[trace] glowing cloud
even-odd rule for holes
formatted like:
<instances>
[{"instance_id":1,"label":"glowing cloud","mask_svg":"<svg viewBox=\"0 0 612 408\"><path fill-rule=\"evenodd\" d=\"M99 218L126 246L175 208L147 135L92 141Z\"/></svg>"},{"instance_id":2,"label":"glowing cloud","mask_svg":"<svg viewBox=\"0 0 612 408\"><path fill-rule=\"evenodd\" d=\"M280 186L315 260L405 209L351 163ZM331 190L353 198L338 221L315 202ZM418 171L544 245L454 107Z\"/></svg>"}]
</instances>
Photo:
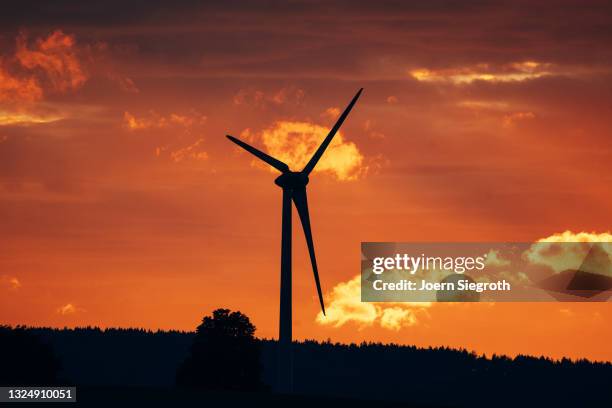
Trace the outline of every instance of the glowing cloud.
<instances>
[{"instance_id":1,"label":"glowing cloud","mask_svg":"<svg viewBox=\"0 0 612 408\"><path fill-rule=\"evenodd\" d=\"M561 233L556 233L548 237L538 240L538 242L612 242L612 235L609 231L601 233L591 232L582 232L574 233L568 230Z\"/></svg>"},{"instance_id":2,"label":"glowing cloud","mask_svg":"<svg viewBox=\"0 0 612 408\"><path fill-rule=\"evenodd\" d=\"M132 93L139 93L140 91L133 80L127 76L121 75L116 72L110 69L106 75L110 80L111 80L118 84L121 90L125 92Z\"/></svg>"},{"instance_id":3,"label":"glowing cloud","mask_svg":"<svg viewBox=\"0 0 612 408\"><path fill-rule=\"evenodd\" d=\"M558 273L568 269L580 269L586 271L611 276L612 272L612 236L611 232L597 233L584 232L574 233L570 231L564 231L539 240L535 243L523 254L526 259L535 264L539 264L548 266ZM584 265L587 256L591 257L591 263ZM596 247L588 243L599 243ZM596 260L596 264L591 264Z\"/></svg>"},{"instance_id":4,"label":"glowing cloud","mask_svg":"<svg viewBox=\"0 0 612 408\"><path fill-rule=\"evenodd\" d=\"M265 129L258 134L253 135L248 128L241 135L247 139L257 137L262 141L268 153L286 163L294 170L301 170L306 164L320 144L329 132L329 128L306 122L284 121L277 121L269 128ZM345 140L343 134L339 130L313 172L325 172L333 174L339 180L356 180L366 172L367 168L364 164L364 157L354 143Z\"/></svg>"},{"instance_id":5,"label":"glowing cloud","mask_svg":"<svg viewBox=\"0 0 612 408\"><path fill-rule=\"evenodd\" d=\"M56 309L56 313L63 315L71 315L82 312L85 312L85 309L78 307L71 303L68 303Z\"/></svg>"},{"instance_id":6,"label":"glowing cloud","mask_svg":"<svg viewBox=\"0 0 612 408\"><path fill-rule=\"evenodd\" d=\"M51 88L59 92L63 92L77 89L85 83L87 76L84 71L82 65L76 55L75 46L75 40L73 36L67 35L60 30L56 30L46 38L37 40L35 46L31 49L28 47L26 35L20 35L17 39L17 46L16 57L22 66L30 70L40 70L51 87Z\"/></svg>"},{"instance_id":7,"label":"glowing cloud","mask_svg":"<svg viewBox=\"0 0 612 408\"><path fill-rule=\"evenodd\" d=\"M397 104L399 101L398 97L391 95L386 98L386 102L389 104Z\"/></svg>"},{"instance_id":8,"label":"glowing cloud","mask_svg":"<svg viewBox=\"0 0 612 408\"><path fill-rule=\"evenodd\" d=\"M10 56L0 56L0 108L0 126L7 125L26 125L50 123L63 118L58 115L42 114L38 103L44 99L47 94L61 94L78 89L85 83L88 77L78 56L74 37L65 34L60 30L56 30L45 38L38 38L31 47L27 38L23 33L17 37L15 54ZM49 111L48 107L42 110Z\"/></svg>"},{"instance_id":9,"label":"glowing cloud","mask_svg":"<svg viewBox=\"0 0 612 408\"><path fill-rule=\"evenodd\" d=\"M363 127L364 131L366 132L369 137L376 139L383 139L385 138L385 134L379 131L375 130L375 122L369 119L364 122Z\"/></svg>"},{"instance_id":10,"label":"glowing cloud","mask_svg":"<svg viewBox=\"0 0 612 408\"><path fill-rule=\"evenodd\" d=\"M339 108L337 107L330 107L325 110L321 115L321 117L330 120L334 120L338 118L341 112Z\"/></svg>"},{"instance_id":11,"label":"glowing cloud","mask_svg":"<svg viewBox=\"0 0 612 408\"><path fill-rule=\"evenodd\" d=\"M236 105L246 105L260 108L264 108L273 105L278 106L288 104L300 104L304 98L305 92L301 89L294 86L288 86L282 88L275 92L266 92L250 88L244 89L240 89L233 98L233 103Z\"/></svg>"},{"instance_id":12,"label":"glowing cloud","mask_svg":"<svg viewBox=\"0 0 612 408\"><path fill-rule=\"evenodd\" d=\"M500 66L494 66L490 64L484 63L463 67L440 69L432 69L422 68L410 70L408 74L418 81L423 82L449 82L455 84L468 84L475 81L498 82L512 82L530 80L553 74L550 70L551 64L537 62L535 61L525 61L512 63Z\"/></svg>"},{"instance_id":13,"label":"glowing cloud","mask_svg":"<svg viewBox=\"0 0 612 408\"><path fill-rule=\"evenodd\" d=\"M328 296L329 301L326 307L326 317L321 312L317 315L316 322L323 325L332 325L336 327L342 326L349 322L354 322L361 326L370 326L381 316L374 303L365 303L361 302L360 293L360 277L357 276L347 282L342 282L336 285Z\"/></svg>"},{"instance_id":14,"label":"glowing cloud","mask_svg":"<svg viewBox=\"0 0 612 408\"><path fill-rule=\"evenodd\" d=\"M154 111L150 111L147 115L138 117L131 113L126 111L123 118L124 126L133 131L151 129L159 129L174 126L182 127L186 129L189 129L195 126L204 124L207 120L207 116L200 114L195 111L187 114L183 114L171 113L165 116L161 115Z\"/></svg>"},{"instance_id":15,"label":"glowing cloud","mask_svg":"<svg viewBox=\"0 0 612 408\"><path fill-rule=\"evenodd\" d=\"M0 275L0 282L1 286L5 286L11 290L16 290L20 288L22 286L20 281L19 281L17 277L4 275Z\"/></svg>"},{"instance_id":16,"label":"glowing cloud","mask_svg":"<svg viewBox=\"0 0 612 408\"><path fill-rule=\"evenodd\" d=\"M360 329L377 325L382 328L396 331L403 328L417 325L423 318L428 316L428 310L435 304L426 302L413 303L407 302L361 302L361 279L358 275L348 281L338 283L327 296L328 302L326 306L327 316L319 313L315 320L318 324L336 327L341 327L349 323L356 324ZM595 233L565 231L539 240L532 248L523 255L529 258L533 263L545 263L554 266L559 257L567 254L551 251L542 245L548 243L552 245L565 242L584 243L596 242L605 243L602 247L612 258L612 249L610 245L612 241L612 236L611 232ZM570 248L569 255L576 257L577 268L583 260L590 246L579 245L575 247L564 246L563 248ZM507 266L509 261L499 257L497 251L489 251L487 266ZM563 259L563 269L567 269L567 259ZM525 279L523 275L518 279Z\"/></svg>"},{"instance_id":17,"label":"glowing cloud","mask_svg":"<svg viewBox=\"0 0 612 408\"><path fill-rule=\"evenodd\" d=\"M202 150L204 139L200 139L190 145L169 153L173 161L178 163L187 159L198 160L206 160L208 157L208 153Z\"/></svg>"},{"instance_id":18,"label":"glowing cloud","mask_svg":"<svg viewBox=\"0 0 612 408\"><path fill-rule=\"evenodd\" d=\"M417 323L417 319L414 311L405 307L390 307L382 308L382 314L380 317L380 326L383 328L393 330L398 330L403 327L413 326Z\"/></svg>"},{"instance_id":19,"label":"glowing cloud","mask_svg":"<svg viewBox=\"0 0 612 408\"><path fill-rule=\"evenodd\" d=\"M488 266L496 266L500 267L507 266L511 264L511 261L501 258L498 250L490 250L487 254L485 264Z\"/></svg>"},{"instance_id":20,"label":"glowing cloud","mask_svg":"<svg viewBox=\"0 0 612 408\"><path fill-rule=\"evenodd\" d=\"M0 103L9 103L13 104L20 103L32 103L41 100L43 96L43 91L37 79L33 77L19 77L11 73L3 59L0 56Z\"/></svg>"},{"instance_id":21,"label":"glowing cloud","mask_svg":"<svg viewBox=\"0 0 612 408\"><path fill-rule=\"evenodd\" d=\"M11 125L24 125L41 124L54 122L63 119L63 116L43 115L38 115L34 113L20 112L14 112L0 111L0 126Z\"/></svg>"},{"instance_id":22,"label":"glowing cloud","mask_svg":"<svg viewBox=\"0 0 612 408\"><path fill-rule=\"evenodd\" d=\"M510 105L506 102L502 101L478 100L462 100L457 103L457 107L479 111L507 111L510 109Z\"/></svg>"},{"instance_id":23,"label":"glowing cloud","mask_svg":"<svg viewBox=\"0 0 612 408\"><path fill-rule=\"evenodd\" d=\"M299 104L303 99L305 94L303 90L290 85L289 87L283 87L273 95L271 99L274 104L281 105L287 103L294 103Z\"/></svg>"},{"instance_id":24,"label":"glowing cloud","mask_svg":"<svg viewBox=\"0 0 612 408\"><path fill-rule=\"evenodd\" d=\"M516 112L505 115L503 118L503 122L502 122L504 127L510 127L514 126L517 122L521 121L534 119L537 116L532 112Z\"/></svg>"},{"instance_id":25,"label":"glowing cloud","mask_svg":"<svg viewBox=\"0 0 612 408\"><path fill-rule=\"evenodd\" d=\"M341 327L348 323L355 323L361 328L377 325L385 329L398 331L403 327L409 327L417 324L419 315L425 314L426 309L430 307L432 303L397 303L387 302L383 303L367 302L361 302L361 285L359 275L348 281L337 284L327 296L330 300L326 307L327 317L320 312L316 318L316 323L323 325L330 325L334 327Z\"/></svg>"},{"instance_id":26,"label":"glowing cloud","mask_svg":"<svg viewBox=\"0 0 612 408\"><path fill-rule=\"evenodd\" d=\"M533 111L521 110L525 107L514 106L506 101L494 100L463 100L456 103L456 106L471 113L476 120L488 126L490 120L499 121L504 128L512 128L521 122L535 119L536 115Z\"/></svg>"},{"instance_id":27,"label":"glowing cloud","mask_svg":"<svg viewBox=\"0 0 612 408\"><path fill-rule=\"evenodd\" d=\"M147 129L153 127L161 127L159 120L153 120L149 118L138 118L134 115L126 111L124 114L124 123L127 128L131 130L138 130Z\"/></svg>"}]
</instances>

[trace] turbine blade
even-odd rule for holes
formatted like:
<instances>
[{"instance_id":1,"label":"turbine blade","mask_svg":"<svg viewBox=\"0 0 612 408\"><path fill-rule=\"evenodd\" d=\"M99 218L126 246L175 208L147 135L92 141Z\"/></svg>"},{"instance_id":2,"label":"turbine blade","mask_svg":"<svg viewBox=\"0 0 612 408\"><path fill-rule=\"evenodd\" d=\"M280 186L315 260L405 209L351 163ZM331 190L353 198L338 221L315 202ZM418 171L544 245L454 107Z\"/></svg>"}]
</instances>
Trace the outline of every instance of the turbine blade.
<instances>
[{"instance_id":1,"label":"turbine blade","mask_svg":"<svg viewBox=\"0 0 612 408\"><path fill-rule=\"evenodd\" d=\"M283 173L289 171L288 165L277 159L265 153L230 135L226 135L227 138L236 144L257 157L265 162Z\"/></svg>"},{"instance_id":2,"label":"turbine blade","mask_svg":"<svg viewBox=\"0 0 612 408\"><path fill-rule=\"evenodd\" d=\"M353 107L363 90L362 87L353 98L342 114L341 114L333 128L330 131L310 160L306 165L302 171L306 175L310 174L323 154L333 138L341 126Z\"/></svg>"},{"instance_id":3,"label":"turbine blade","mask_svg":"<svg viewBox=\"0 0 612 408\"><path fill-rule=\"evenodd\" d=\"M322 292L319 277L311 229L308 208L306 191L304 187L303 189L293 190L293 200L299 215L304 232L308 248L317 290L321 308L324 315L325 315L325 310Z\"/></svg>"}]
</instances>

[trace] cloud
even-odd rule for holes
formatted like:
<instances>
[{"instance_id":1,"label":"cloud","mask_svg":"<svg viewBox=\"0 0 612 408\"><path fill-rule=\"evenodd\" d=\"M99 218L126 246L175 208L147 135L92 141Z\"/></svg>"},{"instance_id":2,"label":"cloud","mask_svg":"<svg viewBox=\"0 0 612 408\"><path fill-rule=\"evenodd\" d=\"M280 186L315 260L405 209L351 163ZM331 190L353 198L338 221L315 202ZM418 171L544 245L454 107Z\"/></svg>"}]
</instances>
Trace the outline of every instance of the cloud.
<instances>
[{"instance_id":1,"label":"cloud","mask_svg":"<svg viewBox=\"0 0 612 408\"><path fill-rule=\"evenodd\" d=\"M435 304L428 302L413 303L409 302L361 302L361 277L358 275L347 281L338 283L326 297L328 301L326 307L327 317L320 312L315 320L318 324L336 327L341 327L350 323L356 324L360 329L377 325L385 329L397 331L403 328L417 325L423 318L428 316L428 310ZM565 231L539 240L538 243L556 244L561 243L590 243L594 242L611 243L612 239L610 232L594 233ZM540 247L533 246L525 255L535 263L554 262L556 258L565 254L557 251L545 252L550 248L539 245ZM487 266L491 267L495 266L502 267L510 265L509 260L500 258L498 251L490 251L488 255ZM567 252L576 257L578 265L582 262L590 246L576 247L564 246L560 249L568 248L572 250ZM519 274L516 279L525 279L525 274ZM612 248L607 246L608 254L612 257ZM533 252L534 248L545 251ZM579 252L572 252L578 248ZM563 269L567 269L566 262Z\"/></svg>"},{"instance_id":2,"label":"cloud","mask_svg":"<svg viewBox=\"0 0 612 408\"><path fill-rule=\"evenodd\" d=\"M383 328L398 331L401 327L413 326L418 322L414 310L404 307L394 306L396 307L388 307L382 308L382 314L380 317L380 326Z\"/></svg>"},{"instance_id":3,"label":"cloud","mask_svg":"<svg viewBox=\"0 0 612 408\"><path fill-rule=\"evenodd\" d=\"M422 68L410 70L409 73L415 80L422 82L448 82L454 84L468 84L475 81L496 82L519 82L539 78L554 74L550 71L551 64L532 61L525 61L499 65L484 63L461 67L437 69Z\"/></svg>"},{"instance_id":4,"label":"cloud","mask_svg":"<svg viewBox=\"0 0 612 408\"><path fill-rule=\"evenodd\" d=\"M27 37L23 34L17 37L15 54L9 57L5 56L0 57L0 103L12 105L13 111L15 106L30 105L43 99L46 93L63 93L80 88L88 78L76 53L74 36L64 34L61 30L56 30L45 38L38 38L32 48L28 45ZM19 120L16 114L10 123L15 123Z\"/></svg>"},{"instance_id":5,"label":"cloud","mask_svg":"<svg viewBox=\"0 0 612 408\"><path fill-rule=\"evenodd\" d=\"M85 312L86 310L82 308L78 307L71 303L68 303L64 305L57 308L56 311L58 314L65 315L72 315L78 313Z\"/></svg>"},{"instance_id":6,"label":"cloud","mask_svg":"<svg viewBox=\"0 0 612 408\"><path fill-rule=\"evenodd\" d=\"M292 103L299 104L303 100L305 93L303 90L293 86L283 87L273 95L271 99L274 104L280 105L288 103Z\"/></svg>"},{"instance_id":7,"label":"cloud","mask_svg":"<svg viewBox=\"0 0 612 408\"><path fill-rule=\"evenodd\" d=\"M486 129L490 125L489 120L500 123L502 127L509 129L514 127L520 122L536 119L536 114L528 110L522 110L526 107L516 105L503 100L479 100L467 99L456 102L457 107L468 112L471 118L476 118L478 122L484 124Z\"/></svg>"},{"instance_id":8,"label":"cloud","mask_svg":"<svg viewBox=\"0 0 612 408\"><path fill-rule=\"evenodd\" d=\"M294 170L301 170L310 159L320 144L329 132L329 128L308 122L288 121L277 121L270 127L256 134L251 133L250 129L244 130L240 136L250 139L260 139L269 154L288 164ZM364 157L354 142L345 141L343 133L339 131L330 144L327 150L315 168L314 172L324 172L332 174L339 180L356 180L367 172L367 168L364 164Z\"/></svg>"},{"instance_id":9,"label":"cloud","mask_svg":"<svg viewBox=\"0 0 612 408\"><path fill-rule=\"evenodd\" d=\"M425 7L419 2L386 2L347 8L345 1L315 3L299 0L265 15L244 0L233 2L231 9L225 3L205 4L193 2L174 7L170 16L161 4L147 2L146 7L111 1L108 9L122 9L122 19L115 19L111 13L97 9L94 5L80 5L78 16L60 12L69 6L69 2L58 0L54 9L43 16L37 9L38 2L16 5L0 15L4 28L18 27L24 16L29 16L30 25L65 24L85 31L95 27L112 34L114 38L128 37L131 45L138 48L139 59L142 63L163 59L164 67L148 66L148 70L166 74L172 69L214 77L253 78L311 79L323 77L346 80L371 76L372 72L385 78L397 78L405 73L405 68L418 61L416 68L436 63L473 65L483 61L501 63L529 60L563 63L608 65L607 52L609 42L610 6L583 7L578 1L565 3L563 8L543 4L511 10L515 18L508 24L508 5L503 2L484 6L481 2L461 2L451 5L441 2ZM187 29L192 35L184 41L176 41L177 34ZM289 22L290 30L277 24L278 19ZM419 24L393 24L389 22L404 20ZM334 15L343 16L330 25L328 19ZM192 44L198 44L196 53ZM161 35L161 31L174 35ZM484 28L488 35L481 35Z\"/></svg>"},{"instance_id":10,"label":"cloud","mask_svg":"<svg viewBox=\"0 0 612 408\"><path fill-rule=\"evenodd\" d=\"M208 121L206 116L194 110L192 110L187 113L170 113L166 115L162 115L154 111L150 111L145 115L141 116L137 116L129 112L124 112L123 121L124 127L131 131L139 131L173 129L171 142L155 147L155 155L158 157L168 157L175 163L184 162L188 160L200 161L208 159L209 155L204 149L204 139L200 137L194 140L194 134Z\"/></svg>"},{"instance_id":11,"label":"cloud","mask_svg":"<svg viewBox=\"0 0 612 408\"><path fill-rule=\"evenodd\" d=\"M38 114L34 113L24 112L13 112L0 110L0 126L11 125L24 125L41 124L54 122L63 119L63 116L57 115Z\"/></svg>"},{"instance_id":12,"label":"cloud","mask_svg":"<svg viewBox=\"0 0 612 408\"><path fill-rule=\"evenodd\" d=\"M504 127L510 127L514 126L517 122L522 121L534 119L537 116L532 112L515 112L505 115L504 115L502 123Z\"/></svg>"},{"instance_id":13,"label":"cloud","mask_svg":"<svg viewBox=\"0 0 612 408\"><path fill-rule=\"evenodd\" d=\"M334 120L338 118L341 112L339 108L337 107L330 107L325 110L321 115L321 117L330 120Z\"/></svg>"},{"instance_id":14,"label":"cloud","mask_svg":"<svg viewBox=\"0 0 612 408\"><path fill-rule=\"evenodd\" d=\"M511 108L508 102L502 101L480 100L462 100L457 102L457 106L461 108L471 109L477 111L506 111Z\"/></svg>"},{"instance_id":15,"label":"cloud","mask_svg":"<svg viewBox=\"0 0 612 408\"><path fill-rule=\"evenodd\" d=\"M558 273L568 269L580 269L589 272L612 276L612 234L608 232L599 233L591 232L580 232L564 231L539 240L530 247L524 254L524 258L534 264L546 265ZM597 245L590 245L597 242Z\"/></svg>"},{"instance_id":16,"label":"cloud","mask_svg":"<svg viewBox=\"0 0 612 408\"><path fill-rule=\"evenodd\" d=\"M363 127L364 130L370 138L377 139L383 139L385 138L385 134L375 129L376 125L376 123L372 120L369 119L364 122Z\"/></svg>"},{"instance_id":17,"label":"cloud","mask_svg":"<svg viewBox=\"0 0 612 408\"><path fill-rule=\"evenodd\" d=\"M609 231L600 233L592 232L579 232L575 233L571 231L567 230L561 233L556 233L547 237L538 240L537 242L612 242L612 235Z\"/></svg>"},{"instance_id":18,"label":"cloud","mask_svg":"<svg viewBox=\"0 0 612 408\"><path fill-rule=\"evenodd\" d=\"M106 43L87 44L79 46L74 35L67 34L58 29L45 36L30 41L25 33L18 34L14 52L0 56L0 125L26 125L50 123L64 118L67 112L52 114L48 111L59 110L48 101L50 96L72 93L82 88L93 74L107 78L117 83L123 91L134 93L140 92L132 79L119 73L114 65Z\"/></svg>"},{"instance_id":19,"label":"cloud","mask_svg":"<svg viewBox=\"0 0 612 408\"><path fill-rule=\"evenodd\" d=\"M360 276L358 275L348 281L337 284L327 296L329 300L326 309L326 317L320 312L315 319L318 324L340 327L351 322L361 328L377 325L385 329L397 331L404 327L417 325L419 317L424 316L431 303L424 302L414 303L386 302L382 303L372 302L361 302L361 285Z\"/></svg>"},{"instance_id":20,"label":"cloud","mask_svg":"<svg viewBox=\"0 0 612 408\"><path fill-rule=\"evenodd\" d=\"M157 158L169 160L174 163L181 163L203 161L209 159L209 154L204 148L204 138L199 135L203 132L202 126L207 123L208 117L193 109L185 113L175 113L161 114L152 110L140 117L125 110L123 117L123 126L131 132L144 132L147 136L151 135L159 144L155 145L154 153Z\"/></svg>"},{"instance_id":21,"label":"cloud","mask_svg":"<svg viewBox=\"0 0 612 408\"><path fill-rule=\"evenodd\" d=\"M206 160L208 157L208 153L201 149L205 139L199 139L192 144L185 147L179 149L170 153L170 155L173 161L178 163L187 159L198 160Z\"/></svg>"},{"instance_id":22,"label":"cloud","mask_svg":"<svg viewBox=\"0 0 612 408\"><path fill-rule=\"evenodd\" d=\"M89 77L79 56L74 36L68 35L60 30L55 30L46 37L39 37L31 46L26 35L22 33L17 37L14 55L0 55L0 126L5 125L36 124L53 122L62 118L55 115L41 114L38 104L51 94L63 94L80 89Z\"/></svg>"},{"instance_id":23,"label":"cloud","mask_svg":"<svg viewBox=\"0 0 612 408\"><path fill-rule=\"evenodd\" d=\"M140 90L132 79L124 75L121 75L113 70L109 70L106 75L110 80L118 84L121 90L125 92L132 93L139 93Z\"/></svg>"},{"instance_id":24,"label":"cloud","mask_svg":"<svg viewBox=\"0 0 612 408\"><path fill-rule=\"evenodd\" d=\"M240 89L233 98L233 103L236 105L245 105L260 108L265 108L272 105L281 106L279 105L292 104L299 105L303 100L305 93L303 90L294 86L288 86L279 89L278 91L272 92L266 92L252 88Z\"/></svg>"},{"instance_id":25,"label":"cloud","mask_svg":"<svg viewBox=\"0 0 612 408\"><path fill-rule=\"evenodd\" d=\"M75 40L73 36L64 34L61 30L56 30L50 34L47 38L40 38L36 40L34 47L29 48L27 38L24 34L19 35L17 39L17 45L16 58L22 66L31 71L39 71L52 90L62 93L71 90L75 90L82 86L88 78L81 63L76 54L75 45Z\"/></svg>"},{"instance_id":26,"label":"cloud","mask_svg":"<svg viewBox=\"0 0 612 408\"><path fill-rule=\"evenodd\" d=\"M163 123L159 119L143 118L138 118L134 115L126 111L123 118L124 124L128 129L133 130L141 130L148 129L152 127L162 127Z\"/></svg>"},{"instance_id":27,"label":"cloud","mask_svg":"<svg viewBox=\"0 0 612 408\"><path fill-rule=\"evenodd\" d=\"M336 285L332 290L331 294L326 295L329 300L326 309L326 317L320 312L316 319L316 322L323 325L332 325L336 327L342 326L349 322L354 322L361 326L370 326L381 316L374 303L367 303L361 302L360 293L360 276L356 277L346 282L342 282Z\"/></svg>"},{"instance_id":28,"label":"cloud","mask_svg":"<svg viewBox=\"0 0 612 408\"><path fill-rule=\"evenodd\" d=\"M399 100L397 96L391 95L386 98L386 102L391 105L396 104L400 101Z\"/></svg>"},{"instance_id":29,"label":"cloud","mask_svg":"<svg viewBox=\"0 0 612 408\"><path fill-rule=\"evenodd\" d=\"M0 285L7 288L11 290L17 290L22 287L21 283L17 277L5 275L0 275Z\"/></svg>"},{"instance_id":30,"label":"cloud","mask_svg":"<svg viewBox=\"0 0 612 408\"><path fill-rule=\"evenodd\" d=\"M500 256L499 250L495 250L491 249L486 255L486 259L485 263L487 266L502 267L509 266L511 263L511 261Z\"/></svg>"},{"instance_id":31,"label":"cloud","mask_svg":"<svg viewBox=\"0 0 612 408\"><path fill-rule=\"evenodd\" d=\"M43 96L43 91L41 86L36 78L32 76L20 77L10 72L4 59L0 56L0 103L4 104L7 103L13 104L32 103L41 100Z\"/></svg>"},{"instance_id":32,"label":"cloud","mask_svg":"<svg viewBox=\"0 0 612 408\"><path fill-rule=\"evenodd\" d=\"M126 111L123 118L124 126L130 130L134 131L152 129L160 129L174 126L186 129L190 129L198 125L203 125L207 120L207 116L201 114L195 111L185 114L171 113L167 115L161 115L154 111L149 111L148 114L138 117L131 113Z\"/></svg>"}]
</instances>

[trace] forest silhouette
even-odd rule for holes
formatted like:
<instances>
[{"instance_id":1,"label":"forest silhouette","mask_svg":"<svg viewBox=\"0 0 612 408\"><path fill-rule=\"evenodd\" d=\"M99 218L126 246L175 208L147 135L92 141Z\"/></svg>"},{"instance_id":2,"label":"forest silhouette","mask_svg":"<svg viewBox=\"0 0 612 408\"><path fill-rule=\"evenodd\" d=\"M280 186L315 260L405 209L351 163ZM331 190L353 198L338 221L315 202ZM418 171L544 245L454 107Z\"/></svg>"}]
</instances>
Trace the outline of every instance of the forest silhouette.
<instances>
[{"instance_id":1,"label":"forest silhouette","mask_svg":"<svg viewBox=\"0 0 612 408\"><path fill-rule=\"evenodd\" d=\"M176 387L231 392L251 391L258 395L270 394L276 381L277 341L255 338L255 328L244 314L219 308L210 316L205 317L195 332L171 331L153 331L140 329L54 328L0 327L0 385L57 384L114 389L125 387L145 387L149 394ZM441 347L419 348L412 346L376 343L344 344L328 342L302 341L294 343L294 393L301 397L350 398L357 402L371 400L406 403L410 406L600 406L609 399L606 391L612 378L612 363L584 360L554 360L544 357L517 356L513 358L495 355L489 358L464 350ZM197 399L199 394L184 394Z\"/></svg>"}]
</instances>

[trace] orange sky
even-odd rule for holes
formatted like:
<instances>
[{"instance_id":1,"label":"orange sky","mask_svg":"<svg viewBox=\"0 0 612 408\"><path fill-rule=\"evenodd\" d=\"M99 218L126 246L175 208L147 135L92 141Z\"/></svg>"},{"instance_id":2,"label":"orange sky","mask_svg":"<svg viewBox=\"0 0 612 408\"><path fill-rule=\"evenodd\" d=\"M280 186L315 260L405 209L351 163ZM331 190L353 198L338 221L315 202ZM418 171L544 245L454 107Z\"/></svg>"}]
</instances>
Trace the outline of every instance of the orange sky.
<instances>
[{"instance_id":1,"label":"orange sky","mask_svg":"<svg viewBox=\"0 0 612 408\"><path fill-rule=\"evenodd\" d=\"M612 65L610 9L604 3L562 2L553 7L528 3L505 7L463 1L460 6L437 4L399 5L389 1L360 7L351 2L281 3L269 11L246 4L146 8L117 3L106 12L85 5L77 12L61 1L34 10L15 8L0 17L0 323L61 326L90 325L193 329L203 315L220 306L247 312L257 326L259 336L276 336L278 312L281 190L272 183L276 175L223 138L226 133L235 134L299 168L359 87L366 90L309 183L311 215L323 289L326 294L359 274L360 241L532 241L568 230L603 233L610 230ZM382 341L463 347L486 353L524 353L612 360L611 304L512 304L436 305L416 312L417 320L396 330L376 320L365 324L350 320L339 327L317 323L318 304L304 239L294 234L294 333L297 338Z\"/></svg>"}]
</instances>

